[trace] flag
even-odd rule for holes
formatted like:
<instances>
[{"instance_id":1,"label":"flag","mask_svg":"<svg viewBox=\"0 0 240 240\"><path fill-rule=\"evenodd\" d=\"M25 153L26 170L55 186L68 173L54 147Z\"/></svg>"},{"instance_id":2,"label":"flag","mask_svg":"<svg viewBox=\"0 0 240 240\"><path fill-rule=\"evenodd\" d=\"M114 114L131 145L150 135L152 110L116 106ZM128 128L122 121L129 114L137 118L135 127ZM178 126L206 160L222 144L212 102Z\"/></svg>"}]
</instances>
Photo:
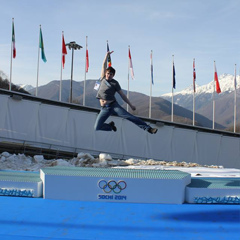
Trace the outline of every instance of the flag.
<instances>
[{"instance_id":1,"label":"flag","mask_svg":"<svg viewBox=\"0 0 240 240\"><path fill-rule=\"evenodd\" d=\"M111 67L112 65L110 54L109 53L107 61L108 63L108 67ZM110 52L108 42L107 43L107 52Z\"/></svg>"},{"instance_id":2,"label":"flag","mask_svg":"<svg viewBox=\"0 0 240 240\"><path fill-rule=\"evenodd\" d=\"M130 47L129 50L129 66L131 74L132 79L134 79L134 74L132 60L130 51Z\"/></svg>"},{"instance_id":3,"label":"flag","mask_svg":"<svg viewBox=\"0 0 240 240\"><path fill-rule=\"evenodd\" d=\"M175 73L175 68L174 63L173 61L173 77L172 81L173 79L172 84L172 86L175 90L176 86Z\"/></svg>"},{"instance_id":4,"label":"flag","mask_svg":"<svg viewBox=\"0 0 240 240\"><path fill-rule=\"evenodd\" d=\"M66 45L65 44L64 36L62 33L62 65L64 69L65 60L65 56L67 53Z\"/></svg>"},{"instance_id":5,"label":"flag","mask_svg":"<svg viewBox=\"0 0 240 240\"><path fill-rule=\"evenodd\" d=\"M235 91L237 87L236 74L236 65L235 63L235 68L234 81L234 89Z\"/></svg>"},{"instance_id":6,"label":"flag","mask_svg":"<svg viewBox=\"0 0 240 240\"><path fill-rule=\"evenodd\" d=\"M13 19L12 26L12 46L13 48L12 49L13 53L12 51L13 57L14 59L16 57L16 53L15 40L15 36L14 25L14 21Z\"/></svg>"},{"instance_id":7,"label":"flag","mask_svg":"<svg viewBox=\"0 0 240 240\"><path fill-rule=\"evenodd\" d=\"M88 72L89 64L89 58L88 49L86 49L86 70L84 71Z\"/></svg>"},{"instance_id":8,"label":"flag","mask_svg":"<svg viewBox=\"0 0 240 240\"><path fill-rule=\"evenodd\" d=\"M48 62L47 61L44 51L44 46L42 34L41 25L40 28L40 33L39 44L39 48L41 48L41 57L44 62Z\"/></svg>"},{"instance_id":9,"label":"flag","mask_svg":"<svg viewBox=\"0 0 240 240\"><path fill-rule=\"evenodd\" d=\"M216 83L216 91L218 94L221 93L220 85L218 79L217 71L215 61L214 63L214 80Z\"/></svg>"},{"instance_id":10,"label":"flag","mask_svg":"<svg viewBox=\"0 0 240 240\"><path fill-rule=\"evenodd\" d=\"M193 89L195 93L196 91L195 83L196 81L196 76L195 63L195 59L193 59Z\"/></svg>"},{"instance_id":11,"label":"flag","mask_svg":"<svg viewBox=\"0 0 240 240\"><path fill-rule=\"evenodd\" d=\"M153 75L153 65L152 54L152 50L150 56L151 72L151 77L152 83L154 86Z\"/></svg>"}]
</instances>

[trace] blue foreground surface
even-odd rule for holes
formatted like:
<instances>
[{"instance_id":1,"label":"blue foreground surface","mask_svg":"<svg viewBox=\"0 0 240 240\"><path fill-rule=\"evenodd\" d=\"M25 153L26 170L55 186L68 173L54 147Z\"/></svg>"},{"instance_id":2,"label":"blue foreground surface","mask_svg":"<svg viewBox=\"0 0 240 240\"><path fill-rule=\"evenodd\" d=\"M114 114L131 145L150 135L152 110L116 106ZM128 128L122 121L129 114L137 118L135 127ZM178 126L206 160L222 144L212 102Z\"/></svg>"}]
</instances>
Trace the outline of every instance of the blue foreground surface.
<instances>
[{"instance_id":1,"label":"blue foreground surface","mask_svg":"<svg viewBox=\"0 0 240 240\"><path fill-rule=\"evenodd\" d=\"M70 201L26 198L14 197L0 197L0 240L7 240L13 239L18 240L22 239L27 240L58 239L109 239L113 240L118 239L172 239L196 240L209 239L213 240L216 239L240 240L240 205L204 205L190 204L176 205L154 204L109 203Z\"/></svg>"}]
</instances>

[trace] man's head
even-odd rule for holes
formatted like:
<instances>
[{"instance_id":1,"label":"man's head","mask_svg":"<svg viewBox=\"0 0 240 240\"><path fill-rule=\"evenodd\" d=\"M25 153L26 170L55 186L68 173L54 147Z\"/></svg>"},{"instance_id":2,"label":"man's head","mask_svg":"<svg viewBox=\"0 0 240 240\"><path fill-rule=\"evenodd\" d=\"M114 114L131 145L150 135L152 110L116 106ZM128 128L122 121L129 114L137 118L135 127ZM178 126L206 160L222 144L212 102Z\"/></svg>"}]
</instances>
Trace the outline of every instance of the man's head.
<instances>
[{"instance_id":1,"label":"man's head","mask_svg":"<svg viewBox=\"0 0 240 240\"><path fill-rule=\"evenodd\" d=\"M113 67L108 67L106 70L106 74L105 78L106 76L106 80L111 80L114 76L116 71L115 70Z\"/></svg>"}]
</instances>

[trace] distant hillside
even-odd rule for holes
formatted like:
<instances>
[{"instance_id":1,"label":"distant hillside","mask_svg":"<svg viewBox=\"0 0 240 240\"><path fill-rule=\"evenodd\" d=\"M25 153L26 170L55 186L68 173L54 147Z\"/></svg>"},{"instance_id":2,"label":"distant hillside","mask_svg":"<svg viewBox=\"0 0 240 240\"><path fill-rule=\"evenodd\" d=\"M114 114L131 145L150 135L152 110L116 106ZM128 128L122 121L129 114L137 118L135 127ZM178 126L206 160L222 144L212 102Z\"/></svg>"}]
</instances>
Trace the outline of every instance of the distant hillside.
<instances>
[{"instance_id":1,"label":"distant hillside","mask_svg":"<svg viewBox=\"0 0 240 240\"><path fill-rule=\"evenodd\" d=\"M9 90L9 84L10 84L8 80L8 79L5 78L4 80L1 75L0 77L0 88L4 89ZM17 85L13 84L11 84L11 90L14 91L23 93L28 94L29 94L29 92L22 88Z\"/></svg>"},{"instance_id":2,"label":"distant hillside","mask_svg":"<svg viewBox=\"0 0 240 240\"><path fill-rule=\"evenodd\" d=\"M226 93L217 99L216 98L215 105L215 118L217 122L223 125L228 127L233 126L233 122L234 118L233 116L234 110L234 92L229 92L231 93ZM198 113L203 115L211 119L213 114L213 105L212 101L208 101L207 103L198 110ZM237 101L239 107L240 95L240 89L237 89ZM237 116L238 122L240 119L240 112L238 108L237 110Z\"/></svg>"},{"instance_id":3,"label":"distant hillside","mask_svg":"<svg viewBox=\"0 0 240 240\"><path fill-rule=\"evenodd\" d=\"M224 74L219 77L219 81L221 89L221 94L215 94L215 118L217 122L227 128L231 128L233 126L234 102L234 76L229 74ZM212 81L206 85L200 86L196 85L195 102L195 111L200 114L212 120L213 114L213 81ZM175 103L183 107L192 111L193 107L193 93L192 86L191 86L179 92L174 92L174 103ZM239 106L240 96L240 76L237 76L236 80L237 84L237 106ZM161 96L165 99L171 101L172 93L168 93ZM240 112L238 108L237 113L237 120L239 123L240 117Z\"/></svg>"},{"instance_id":4,"label":"distant hillside","mask_svg":"<svg viewBox=\"0 0 240 240\"><path fill-rule=\"evenodd\" d=\"M171 119L171 102L168 101L160 97L152 97L152 118L165 120L170 121ZM131 101L137 108L135 112L129 111L132 113L139 116L145 117L149 117L149 96L141 93L135 92L130 92L129 97ZM54 80L47 84L38 88L38 96L43 98L55 100L59 100L59 91L60 81ZM94 87L96 80L86 80L86 106L94 107L99 109L99 102L96 98L96 92L94 89ZM191 111L177 105L174 105L174 121L177 122L192 125L192 113ZM79 82L73 81L73 103L83 104L83 91L84 81ZM70 84L70 80L62 80L62 101L67 102L69 101ZM212 128L212 121L205 117L199 114L196 114L196 125L201 126ZM115 95L120 105L126 108L126 104L118 94ZM217 129L225 129L222 125L216 123L215 125ZM35 89L31 89L29 93L35 94ZM126 89L122 91L126 93Z\"/></svg>"}]
</instances>

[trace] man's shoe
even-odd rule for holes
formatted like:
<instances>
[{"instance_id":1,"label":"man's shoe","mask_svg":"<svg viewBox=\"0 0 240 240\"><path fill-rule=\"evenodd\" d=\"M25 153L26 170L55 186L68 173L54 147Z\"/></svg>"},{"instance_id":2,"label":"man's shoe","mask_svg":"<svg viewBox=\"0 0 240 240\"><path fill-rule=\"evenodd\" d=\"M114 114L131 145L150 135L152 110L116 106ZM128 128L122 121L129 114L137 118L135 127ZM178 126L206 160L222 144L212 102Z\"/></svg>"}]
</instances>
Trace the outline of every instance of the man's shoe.
<instances>
[{"instance_id":1,"label":"man's shoe","mask_svg":"<svg viewBox=\"0 0 240 240\"><path fill-rule=\"evenodd\" d=\"M158 130L157 128L152 128L150 127L147 131L152 134L156 134Z\"/></svg>"},{"instance_id":2,"label":"man's shoe","mask_svg":"<svg viewBox=\"0 0 240 240\"><path fill-rule=\"evenodd\" d=\"M117 130L117 129L114 122L112 121L108 124L111 126L112 130L112 131L116 132Z\"/></svg>"}]
</instances>

